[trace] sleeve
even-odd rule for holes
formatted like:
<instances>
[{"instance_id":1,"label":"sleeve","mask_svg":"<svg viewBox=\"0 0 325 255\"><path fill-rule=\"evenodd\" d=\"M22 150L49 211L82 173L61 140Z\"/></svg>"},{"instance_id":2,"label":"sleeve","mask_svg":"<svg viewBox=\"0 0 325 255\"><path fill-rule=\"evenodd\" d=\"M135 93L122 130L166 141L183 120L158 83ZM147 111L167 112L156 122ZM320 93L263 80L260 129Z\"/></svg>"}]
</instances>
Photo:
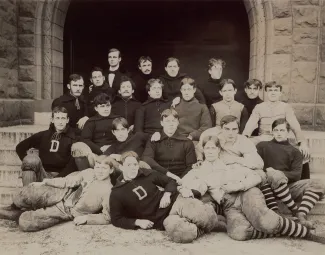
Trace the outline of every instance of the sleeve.
<instances>
[{"instance_id":1,"label":"sleeve","mask_svg":"<svg viewBox=\"0 0 325 255\"><path fill-rule=\"evenodd\" d=\"M111 223L110 210L109 204L109 200L110 196L106 195L105 194L102 204L102 212L98 214L88 214L87 217L87 225L107 225Z\"/></svg>"},{"instance_id":2,"label":"sleeve","mask_svg":"<svg viewBox=\"0 0 325 255\"><path fill-rule=\"evenodd\" d=\"M202 132L203 132L208 129L212 127L211 118L209 112L209 111L206 105L202 105L202 111L200 121L200 125L199 129L194 131L191 133L189 134L194 138L192 139L198 141Z\"/></svg>"},{"instance_id":3,"label":"sleeve","mask_svg":"<svg viewBox=\"0 0 325 255\"><path fill-rule=\"evenodd\" d=\"M102 153L99 146L97 145L92 141L93 135L95 128L95 124L92 120L91 122L87 121L83 129L82 130L81 136L84 142L91 148L92 152L98 155L101 155Z\"/></svg>"},{"instance_id":4,"label":"sleeve","mask_svg":"<svg viewBox=\"0 0 325 255\"><path fill-rule=\"evenodd\" d=\"M294 112L293 108L288 104L286 106L286 119L288 122L292 130L296 137L296 139L298 143L304 141L304 137L299 123Z\"/></svg>"},{"instance_id":5,"label":"sleeve","mask_svg":"<svg viewBox=\"0 0 325 255\"><path fill-rule=\"evenodd\" d=\"M289 182L295 182L300 180L301 179L303 160L303 156L300 151L296 150L295 151L291 162L290 171L282 171L285 175L288 178Z\"/></svg>"},{"instance_id":6,"label":"sleeve","mask_svg":"<svg viewBox=\"0 0 325 255\"><path fill-rule=\"evenodd\" d=\"M155 142L151 142L149 138L144 151L142 155L142 160L149 164L150 167L155 170L164 174L165 174L169 171L168 170L157 163L154 158L155 158L155 150L157 143Z\"/></svg>"},{"instance_id":7,"label":"sleeve","mask_svg":"<svg viewBox=\"0 0 325 255\"><path fill-rule=\"evenodd\" d=\"M258 127L258 123L260 119L260 108L261 104L259 104L255 106L251 115L248 120L242 133L243 135L247 136L251 136L252 132Z\"/></svg>"},{"instance_id":8,"label":"sleeve","mask_svg":"<svg viewBox=\"0 0 325 255\"><path fill-rule=\"evenodd\" d=\"M78 174L76 175L64 177L58 177L51 179L45 179L43 182L48 186L59 188L72 188L77 186L80 185L83 180L83 176L80 174Z\"/></svg>"},{"instance_id":9,"label":"sleeve","mask_svg":"<svg viewBox=\"0 0 325 255\"><path fill-rule=\"evenodd\" d=\"M16 147L16 152L21 161L22 161L25 156L27 155L27 151L31 148L39 149L41 140L42 140L43 132L39 132L20 142Z\"/></svg>"},{"instance_id":10,"label":"sleeve","mask_svg":"<svg viewBox=\"0 0 325 255\"><path fill-rule=\"evenodd\" d=\"M116 227L122 228L125 229L135 229L137 228L135 224L136 219L134 218L130 218L126 217L126 213L123 206L121 199L118 197L114 191L111 192L109 204L111 219L112 224Z\"/></svg>"},{"instance_id":11,"label":"sleeve","mask_svg":"<svg viewBox=\"0 0 325 255\"><path fill-rule=\"evenodd\" d=\"M108 156L115 153L116 151L116 145L114 144L112 144L103 154Z\"/></svg>"},{"instance_id":12,"label":"sleeve","mask_svg":"<svg viewBox=\"0 0 325 255\"><path fill-rule=\"evenodd\" d=\"M175 193L177 190L177 183L171 178L167 177L167 176L162 174L158 172L152 171L151 175L153 175L153 183L158 186L163 187L165 192Z\"/></svg>"},{"instance_id":13,"label":"sleeve","mask_svg":"<svg viewBox=\"0 0 325 255\"><path fill-rule=\"evenodd\" d=\"M240 123L239 134L243 134L242 133L245 127L249 117L248 111L247 111L246 107L243 107L243 108L241 112Z\"/></svg>"},{"instance_id":14,"label":"sleeve","mask_svg":"<svg viewBox=\"0 0 325 255\"><path fill-rule=\"evenodd\" d=\"M78 170L76 165L74 157L70 156L70 158L67 164L58 175L57 177L64 177L68 175L73 172L77 171Z\"/></svg>"},{"instance_id":15,"label":"sleeve","mask_svg":"<svg viewBox=\"0 0 325 255\"><path fill-rule=\"evenodd\" d=\"M183 174L181 175L183 176L189 172L192 168L192 165L196 163L197 161L195 149L195 147L192 141L188 140L186 144L185 145L185 150L186 156L185 154L186 160L186 168Z\"/></svg>"},{"instance_id":16,"label":"sleeve","mask_svg":"<svg viewBox=\"0 0 325 255\"><path fill-rule=\"evenodd\" d=\"M242 156L243 157L239 158L240 162L240 164L246 167L254 170L257 169L263 169L264 165L264 163L262 159L258 153L256 148L253 142L245 136L241 136L241 137L243 140L241 144L241 150Z\"/></svg>"},{"instance_id":17,"label":"sleeve","mask_svg":"<svg viewBox=\"0 0 325 255\"><path fill-rule=\"evenodd\" d=\"M211 104L209 111L210 111L210 115L212 124L212 126L215 126L216 122L216 112L213 106Z\"/></svg>"},{"instance_id":18,"label":"sleeve","mask_svg":"<svg viewBox=\"0 0 325 255\"><path fill-rule=\"evenodd\" d=\"M199 88L196 88L195 97L199 102L199 103L204 104L206 104L206 102L203 94Z\"/></svg>"},{"instance_id":19,"label":"sleeve","mask_svg":"<svg viewBox=\"0 0 325 255\"><path fill-rule=\"evenodd\" d=\"M188 172L182 179L182 187L187 188L192 190L194 196L195 195L197 197L203 196L208 190L208 187L206 183L199 178L199 169L195 169ZM198 193L201 194L198 196L197 192Z\"/></svg>"},{"instance_id":20,"label":"sleeve","mask_svg":"<svg viewBox=\"0 0 325 255\"><path fill-rule=\"evenodd\" d=\"M145 115L145 107L142 106L136 110L135 117L135 122L134 126L135 128L135 132L143 132L144 127Z\"/></svg>"}]
</instances>

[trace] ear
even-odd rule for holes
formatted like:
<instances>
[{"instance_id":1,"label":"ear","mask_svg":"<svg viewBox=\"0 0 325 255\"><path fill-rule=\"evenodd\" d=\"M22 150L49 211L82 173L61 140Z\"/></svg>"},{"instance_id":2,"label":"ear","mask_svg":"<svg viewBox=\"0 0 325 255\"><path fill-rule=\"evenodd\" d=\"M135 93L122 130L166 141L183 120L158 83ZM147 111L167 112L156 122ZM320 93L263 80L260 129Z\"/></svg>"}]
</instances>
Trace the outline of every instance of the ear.
<instances>
[{"instance_id":1,"label":"ear","mask_svg":"<svg viewBox=\"0 0 325 255\"><path fill-rule=\"evenodd\" d=\"M223 94L221 90L220 89L219 93L222 97L223 95Z\"/></svg>"},{"instance_id":2,"label":"ear","mask_svg":"<svg viewBox=\"0 0 325 255\"><path fill-rule=\"evenodd\" d=\"M92 84L93 82L93 81L91 77L90 79L89 79Z\"/></svg>"},{"instance_id":3,"label":"ear","mask_svg":"<svg viewBox=\"0 0 325 255\"><path fill-rule=\"evenodd\" d=\"M211 69L209 69L208 72L211 76Z\"/></svg>"},{"instance_id":4,"label":"ear","mask_svg":"<svg viewBox=\"0 0 325 255\"><path fill-rule=\"evenodd\" d=\"M67 87L70 91L71 87L70 84L67 84Z\"/></svg>"},{"instance_id":5,"label":"ear","mask_svg":"<svg viewBox=\"0 0 325 255\"><path fill-rule=\"evenodd\" d=\"M163 126L163 121L160 121L161 126Z\"/></svg>"},{"instance_id":6,"label":"ear","mask_svg":"<svg viewBox=\"0 0 325 255\"><path fill-rule=\"evenodd\" d=\"M70 119L68 117L67 119L67 123L69 123Z\"/></svg>"},{"instance_id":7,"label":"ear","mask_svg":"<svg viewBox=\"0 0 325 255\"><path fill-rule=\"evenodd\" d=\"M167 72L167 67L165 67L165 71Z\"/></svg>"},{"instance_id":8,"label":"ear","mask_svg":"<svg viewBox=\"0 0 325 255\"><path fill-rule=\"evenodd\" d=\"M105 76L103 74L103 81L105 81Z\"/></svg>"},{"instance_id":9,"label":"ear","mask_svg":"<svg viewBox=\"0 0 325 255\"><path fill-rule=\"evenodd\" d=\"M115 130L111 130L112 133L115 137Z\"/></svg>"},{"instance_id":10,"label":"ear","mask_svg":"<svg viewBox=\"0 0 325 255\"><path fill-rule=\"evenodd\" d=\"M237 93L237 89L234 89L235 95Z\"/></svg>"},{"instance_id":11,"label":"ear","mask_svg":"<svg viewBox=\"0 0 325 255\"><path fill-rule=\"evenodd\" d=\"M196 88L194 88L194 94L196 92Z\"/></svg>"},{"instance_id":12,"label":"ear","mask_svg":"<svg viewBox=\"0 0 325 255\"><path fill-rule=\"evenodd\" d=\"M120 56L119 58L119 62L121 62L122 58Z\"/></svg>"}]
</instances>

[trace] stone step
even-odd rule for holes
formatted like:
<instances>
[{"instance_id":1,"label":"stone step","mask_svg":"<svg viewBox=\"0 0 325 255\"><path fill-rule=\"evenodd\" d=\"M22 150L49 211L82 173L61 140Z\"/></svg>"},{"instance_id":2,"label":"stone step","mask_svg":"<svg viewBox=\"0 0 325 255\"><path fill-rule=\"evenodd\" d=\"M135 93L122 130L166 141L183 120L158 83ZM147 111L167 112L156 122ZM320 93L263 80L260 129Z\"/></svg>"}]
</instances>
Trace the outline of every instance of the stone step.
<instances>
[{"instance_id":1,"label":"stone step","mask_svg":"<svg viewBox=\"0 0 325 255\"><path fill-rule=\"evenodd\" d=\"M3 205L10 205L12 202L13 195L18 192L21 188L4 187L0 187L0 204Z\"/></svg>"},{"instance_id":2,"label":"stone step","mask_svg":"<svg viewBox=\"0 0 325 255\"><path fill-rule=\"evenodd\" d=\"M9 146L5 147L1 146L0 149L0 165L5 166L5 165L10 166L17 166L21 165L21 161L18 156L15 150L15 147Z\"/></svg>"},{"instance_id":3,"label":"stone step","mask_svg":"<svg viewBox=\"0 0 325 255\"><path fill-rule=\"evenodd\" d=\"M21 170L20 166L0 166L0 187L22 187L22 179L20 178L21 174Z\"/></svg>"},{"instance_id":4,"label":"stone step","mask_svg":"<svg viewBox=\"0 0 325 255\"><path fill-rule=\"evenodd\" d=\"M309 146L311 154L325 154L325 132L315 131L303 131L305 137Z\"/></svg>"}]
</instances>

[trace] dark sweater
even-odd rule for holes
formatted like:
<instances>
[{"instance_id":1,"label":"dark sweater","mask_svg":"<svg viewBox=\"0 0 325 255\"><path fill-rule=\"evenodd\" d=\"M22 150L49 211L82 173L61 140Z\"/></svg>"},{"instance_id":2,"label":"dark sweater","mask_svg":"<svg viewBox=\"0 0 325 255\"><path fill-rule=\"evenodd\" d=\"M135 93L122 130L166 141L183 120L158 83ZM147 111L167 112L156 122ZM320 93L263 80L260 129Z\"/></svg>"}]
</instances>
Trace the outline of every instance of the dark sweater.
<instances>
[{"instance_id":1,"label":"dark sweater","mask_svg":"<svg viewBox=\"0 0 325 255\"><path fill-rule=\"evenodd\" d=\"M16 147L16 151L18 155L21 160L27 155L27 151L31 148L39 149L39 156L42 162L45 171L50 172L56 172L60 173L58 177L63 177L67 175L72 172L77 171L74 159L71 155L71 147L73 143L77 142L76 136L72 129L68 127L64 132L60 133L59 144L58 151L54 152L50 152L51 146L51 141L54 140L53 134L56 132L53 123L48 130L39 132L20 142Z\"/></svg>"},{"instance_id":2,"label":"dark sweater","mask_svg":"<svg viewBox=\"0 0 325 255\"><path fill-rule=\"evenodd\" d=\"M160 132L162 129L160 122L161 113L166 109L170 108L171 104L172 103L162 98L158 99L152 99L150 96L147 101L143 103L141 107L137 109L135 116L135 131L138 132L143 132L148 134L152 134L156 132Z\"/></svg>"},{"instance_id":3,"label":"dark sweater","mask_svg":"<svg viewBox=\"0 0 325 255\"><path fill-rule=\"evenodd\" d=\"M252 113L252 112L256 105L261 103L264 101L258 97L254 99L249 99L246 93L242 93L240 97L238 102L242 103L245 107L246 108L248 113L248 116L249 118Z\"/></svg>"},{"instance_id":4,"label":"dark sweater","mask_svg":"<svg viewBox=\"0 0 325 255\"><path fill-rule=\"evenodd\" d=\"M113 96L117 95L117 93L120 87L121 77L124 76L130 76L130 75L126 70L121 67L115 71L109 71L109 67L108 69L104 71L105 80L108 84L110 87L109 82L109 75L110 73L114 73L115 74L111 88L112 88L113 92Z\"/></svg>"},{"instance_id":5,"label":"dark sweater","mask_svg":"<svg viewBox=\"0 0 325 255\"><path fill-rule=\"evenodd\" d=\"M118 183L112 189L110 197L110 209L111 221L114 226L126 229L136 229L135 221L138 219L145 219L154 222L153 228L163 230L163 221L168 215L178 195L176 182L170 178L155 171L144 169L140 169L137 177L131 181L123 182L123 175L118 179ZM165 208L159 208L160 201L165 192L171 192L171 204ZM164 191L160 191L156 185L164 188Z\"/></svg>"},{"instance_id":6,"label":"dark sweater","mask_svg":"<svg viewBox=\"0 0 325 255\"><path fill-rule=\"evenodd\" d=\"M112 114L118 115L124 117L126 120L127 118L128 123L130 126L134 124L135 118L135 114L137 109L141 107L141 103L132 97L128 99L125 99L118 95L114 98L114 99L112 103Z\"/></svg>"},{"instance_id":7,"label":"dark sweater","mask_svg":"<svg viewBox=\"0 0 325 255\"><path fill-rule=\"evenodd\" d=\"M117 141L116 141L103 153L106 155L117 154L121 154L127 151L133 151L135 152L141 157L145 147L147 141L147 137L148 136L143 133L139 132L134 134L129 134L128 138L123 142Z\"/></svg>"},{"instance_id":8,"label":"dark sweater","mask_svg":"<svg viewBox=\"0 0 325 255\"><path fill-rule=\"evenodd\" d=\"M146 87L148 80L153 78L158 77L152 72L149 74L145 74L140 71L137 71L132 77L133 80L136 86L135 90L134 95L135 98L142 103L146 101L148 98L148 93L146 89Z\"/></svg>"},{"instance_id":9,"label":"dark sweater","mask_svg":"<svg viewBox=\"0 0 325 255\"><path fill-rule=\"evenodd\" d=\"M301 179L303 157L300 151L289 143L288 141L278 142L274 139L270 141L264 141L257 144L257 150L264 162L264 169L271 167L284 173L288 179L290 183L298 181Z\"/></svg>"},{"instance_id":10,"label":"dark sweater","mask_svg":"<svg viewBox=\"0 0 325 255\"><path fill-rule=\"evenodd\" d=\"M143 161L147 162L151 167L153 169L165 174L168 172L170 172L182 178L188 171L192 169L192 165L196 162L196 157L195 148L193 142L185 137L175 133L172 137L168 137L164 132L161 132L161 140L154 142L148 141L145 149L142 156Z\"/></svg>"},{"instance_id":11,"label":"dark sweater","mask_svg":"<svg viewBox=\"0 0 325 255\"><path fill-rule=\"evenodd\" d=\"M111 113L109 116L105 117L98 115L89 118L84 127L82 131L81 136L84 142L91 148L92 152L98 155L102 155L102 151L100 149L100 148L105 145L109 145L113 144L116 140L114 136L111 131L112 129L112 123L115 118L119 117L121 116L116 116Z\"/></svg>"},{"instance_id":12,"label":"dark sweater","mask_svg":"<svg viewBox=\"0 0 325 255\"><path fill-rule=\"evenodd\" d=\"M218 102L222 100L222 97L219 92L221 88L220 83L220 82L222 79L223 78L217 79L213 79L212 80L211 75L208 80L202 85L201 84L200 88L205 98L207 106L209 107L214 103Z\"/></svg>"}]
</instances>

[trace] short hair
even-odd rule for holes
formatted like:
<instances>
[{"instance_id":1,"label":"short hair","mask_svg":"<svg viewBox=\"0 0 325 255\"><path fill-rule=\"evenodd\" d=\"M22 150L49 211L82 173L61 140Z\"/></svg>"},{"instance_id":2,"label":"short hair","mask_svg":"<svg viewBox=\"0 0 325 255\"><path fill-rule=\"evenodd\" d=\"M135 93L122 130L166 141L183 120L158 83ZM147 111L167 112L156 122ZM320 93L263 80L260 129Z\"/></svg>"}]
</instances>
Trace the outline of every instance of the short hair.
<instances>
[{"instance_id":1,"label":"short hair","mask_svg":"<svg viewBox=\"0 0 325 255\"><path fill-rule=\"evenodd\" d=\"M72 81L77 81L81 79L83 79L83 77L81 75L77 74L71 74L69 77L68 82L70 85Z\"/></svg>"},{"instance_id":2,"label":"short hair","mask_svg":"<svg viewBox=\"0 0 325 255\"><path fill-rule=\"evenodd\" d=\"M187 84L191 85L194 89L195 88L197 87L196 84L195 80L189 77L186 77L182 79L181 82L180 89L183 85Z\"/></svg>"},{"instance_id":3,"label":"short hair","mask_svg":"<svg viewBox=\"0 0 325 255\"><path fill-rule=\"evenodd\" d=\"M209 58L208 66L208 70L211 70L212 67L216 65L221 65L223 69L224 67L225 69L226 63L224 60L220 59L211 58L210 60Z\"/></svg>"},{"instance_id":4,"label":"short hair","mask_svg":"<svg viewBox=\"0 0 325 255\"><path fill-rule=\"evenodd\" d=\"M114 168L113 162L111 158L109 156L105 155L98 155L100 156L96 156L95 161L95 163L99 163L108 165L111 169Z\"/></svg>"},{"instance_id":5,"label":"short hair","mask_svg":"<svg viewBox=\"0 0 325 255\"><path fill-rule=\"evenodd\" d=\"M107 94L103 93L98 94L94 99L93 102L93 106L95 107L99 105L106 104L110 104L110 98Z\"/></svg>"},{"instance_id":6,"label":"short hair","mask_svg":"<svg viewBox=\"0 0 325 255\"><path fill-rule=\"evenodd\" d=\"M204 137L202 142L202 146L204 149L204 145L205 146L207 142L212 141L216 146L220 148L220 141L218 137L216 136L208 136Z\"/></svg>"},{"instance_id":7,"label":"short hair","mask_svg":"<svg viewBox=\"0 0 325 255\"><path fill-rule=\"evenodd\" d=\"M164 86L163 82L158 78L156 79L152 78L150 79L149 79L146 85L146 90L149 91L151 87L152 85L153 87L153 84L157 83L162 86L160 87L163 88Z\"/></svg>"},{"instance_id":8,"label":"short hair","mask_svg":"<svg viewBox=\"0 0 325 255\"><path fill-rule=\"evenodd\" d=\"M231 79L222 79L222 81L220 83L220 92L226 84L231 84L235 90L236 89L237 89L235 82Z\"/></svg>"},{"instance_id":9,"label":"short hair","mask_svg":"<svg viewBox=\"0 0 325 255\"><path fill-rule=\"evenodd\" d=\"M239 128L239 122L238 118L232 115L227 115L225 116L221 119L220 124L221 128L225 125L230 123L232 122L236 122Z\"/></svg>"},{"instance_id":10,"label":"short hair","mask_svg":"<svg viewBox=\"0 0 325 255\"><path fill-rule=\"evenodd\" d=\"M125 118L121 117L117 117L119 118L115 118L112 123L112 130L117 130L117 126L120 124L125 128L129 128L129 126L128 122Z\"/></svg>"},{"instance_id":11,"label":"short hair","mask_svg":"<svg viewBox=\"0 0 325 255\"><path fill-rule=\"evenodd\" d=\"M138 60L138 65L141 66L141 63L144 62L148 61L152 63L152 59L148 56L141 56Z\"/></svg>"},{"instance_id":12,"label":"short hair","mask_svg":"<svg viewBox=\"0 0 325 255\"><path fill-rule=\"evenodd\" d=\"M95 72L101 72L103 76L103 69L99 67L93 67L91 71L91 78L94 71Z\"/></svg>"},{"instance_id":13,"label":"short hair","mask_svg":"<svg viewBox=\"0 0 325 255\"><path fill-rule=\"evenodd\" d=\"M180 63L179 59L178 59L174 57L170 57L166 59L168 60L165 61L165 67L167 67L170 62L175 61L177 63L178 67L180 67Z\"/></svg>"},{"instance_id":14,"label":"short hair","mask_svg":"<svg viewBox=\"0 0 325 255\"><path fill-rule=\"evenodd\" d=\"M179 116L176 110L172 109L168 109L164 110L161 114L161 121L165 118L166 118L172 115L174 117L177 119L179 119Z\"/></svg>"},{"instance_id":15,"label":"short hair","mask_svg":"<svg viewBox=\"0 0 325 255\"><path fill-rule=\"evenodd\" d=\"M262 82L260 80L256 79L250 79L245 82L244 83L244 88L248 88L253 85L260 89L263 87Z\"/></svg>"},{"instance_id":16,"label":"short hair","mask_svg":"<svg viewBox=\"0 0 325 255\"><path fill-rule=\"evenodd\" d=\"M53 118L55 113L66 113L68 118L69 116L68 112L66 108L62 106L55 106L52 110L52 118Z\"/></svg>"},{"instance_id":17,"label":"short hair","mask_svg":"<svg viewBox=\"0 0 325 255\"><path fill-rule=\"evenodd\" d=\"M279 84L275 81L269 81L271 82L267 82L265 85L265 90L266 92L268 87L269 88L273 87L280 88L280 91L282 91L282 85Z\"/></svg>"},{"instance_id":18,"label":"short hair","mask_svg":"<svg viewBox=\"0 0 325 255\"><path fill-rule=\"evenodd\" d=\"M286 119L284 118L278 118L280 119L275 119L277 120L273 121L272 126L272 130L279 125L285 124L286 126L287 131L290 131L290 125Z\"/></svg>"},{"instance_id":19,"label":"short hair","mask_svg":"<svg viewBox=\"0 0 325 255\"><path fill-rule=\"evenodd\" d=\"M133 90L135 90L136 87L134 81L129 77L125 75L122 75L120 79L119 89L121 87L122 83L126 82L130 82Z\"/></svg>"},{"instance_id":20,"label":"short hair","mask_svg":"<svg viewBox=\"0 0 325 255\"><path fill-rule=\"evenodd\" d=\"M119 50L115 48L111 48L108 52L108 56L110 53L117 52L118 52L118 57L121 57L121 53L120 50Z\"/></svg>"},{"instance_id":21,"label":"short hair","mask_svg":"<svg viewBox=\"0 0 325 255\"><path fill-rule=\"evenodd\" d=\"M129 157L134 157L139 163L140 159L137 153L133 151L127 151L121 154L121 160L120 160L122 164L124 163L126 158Z\"/></svg>"}]
</instances>

